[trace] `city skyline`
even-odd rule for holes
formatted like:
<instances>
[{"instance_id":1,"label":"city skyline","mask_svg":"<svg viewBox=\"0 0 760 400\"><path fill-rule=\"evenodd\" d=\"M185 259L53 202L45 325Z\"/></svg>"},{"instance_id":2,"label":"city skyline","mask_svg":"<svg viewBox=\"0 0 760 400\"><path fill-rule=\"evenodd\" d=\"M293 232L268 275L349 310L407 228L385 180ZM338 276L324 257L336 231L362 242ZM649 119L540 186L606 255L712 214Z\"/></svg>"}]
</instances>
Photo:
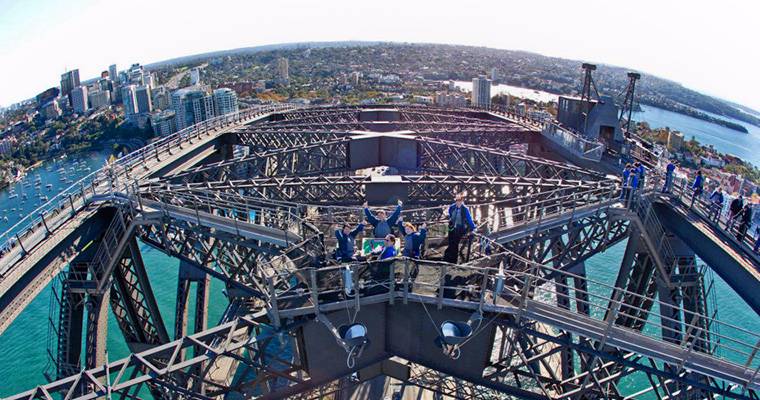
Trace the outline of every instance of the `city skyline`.
<instances>
[{"instance_id":1,"label":"city skyline","mask_svg":"<svg viewBox=\"0 0 760 400\"><path fill-rule=\"evenodd\" d=\"M211 9L189 6L173 1L127 8L85 0L79 0L65 6L48 0L25 2L2 0L3 12L0 16L0 52L14 60L25 60L0 66L0 105L5 106L31 97L56 83L65 70L80 69L83 80L97 76L111 64L127 66L135 62L148 64L178 57L236 48L283 43L350 40L457 44L530 51L549 56L575 59L625 67L675 81L706 94L760 109L760 99L753 90L760 86L760 77L753 73L760 65L757 55L745 50L747 38L752 37L752 19L760 6L733 1L718 6L705 2L640 2L634 11L595 1L571 4L552 2L548 4L471 4L466 9L454 2L438 2L435 7L391 1L380 4L357 5L341 0L322 6L299 1L281 2L278 6L224 2ZM146 12L166 19L154 29L118 29L119 24ZM212 23L175 35L187 21L202 18ZM80 37L83 30L99 33L77 44L72 38ZM492 15L485 19L468 18L471 15ZM574 22L586 18L588 25ZM710 18L710 26L699 23Z\"/></svg>"}]
</instances>

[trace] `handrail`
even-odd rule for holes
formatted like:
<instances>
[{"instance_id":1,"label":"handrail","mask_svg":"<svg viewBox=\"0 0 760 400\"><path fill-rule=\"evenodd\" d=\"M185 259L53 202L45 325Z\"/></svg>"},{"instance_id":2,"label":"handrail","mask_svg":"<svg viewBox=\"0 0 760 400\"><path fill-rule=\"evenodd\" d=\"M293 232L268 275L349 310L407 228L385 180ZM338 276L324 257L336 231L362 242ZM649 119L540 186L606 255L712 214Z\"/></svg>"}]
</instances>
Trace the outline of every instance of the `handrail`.
<instances>
[{"instance_id":1,"label":"handrail","mask_svg":"<svg viewBox=\"0 0 760 400\"><path fill-rule=\"evenodd\" d=\"M674 181L672 186L673 190L669 194L679 203L702 218L707 224L721 232L733 241L734 239L746 253L752 256L754 246L752 234L749 230L751 223L743 234L741 240L736 235L741 227L741 223L737 221L730 227L733 229L727 229L728 220L724 214L725 202L720 210L714 210L712 202L707 199L708 193L704 192L699 196L694 196L694 190L690 188L686 179L682 177L677 185ZM722 222L725 227L720 227Z\"/></svg>"},{"instance_id":2,"label":"handrail","mask_svg":"<svg viewBox=\"0 0 760 400\"><path fill-rule=\"evenodd\" d=\"M426 302L436 304L459 305L466 308L483 308L484 304L500 305L501 299L515 307L523 307L520 292L533 293L528 300L554 307L557 296L566 296L574 291L584 296L575 296L575 300L591 313L565 310L581 319L589 318L602 322L611 307L609 292L619 291L622 298L639 298L663 307L670 306L661 300L563 270L532 262L508 251L472 262L458 265L438 261L422 260L401 257L380 261L362 262L317 268L305 268L287 273L280 281L299 276L306 287L290 285L285 291L271 291L267 301L271 304L278 301L278 311L288 316L299 309L288 309L291 300L308 298L325 299L317 304L305 305L297 301L293 303L304 313L320 312L314 307L329 306L332 310L353 307L362 300L343 296L343 272L347 267L353 272L358 298L383 294L410 301L415 301L427 298ZM682 350L677 355L682 363L692 362L688 350L697 342L707 341L706 330L695 321L706 321L712 326L721 326L720 333L712 330L710 343L721 350L720 354L705 356L732 364L738 369L752 370L760 365L760 359L752 358L760 342L760 334L696 312L687 313L690 320L684 321L662 314L659 321L651 321L639 316L636 311L648 313L653 311L626 302L616 313L620 316L648 323L659 329L640 331L614 323L614 328L628 332L625 337L640 335L663 342L660 332L670 333L682 340L678 345ZM554 278L585 279L589 287L584 290ZM757 379L744 374L736 377L738 383L758 386ZM502 272L504 293L496 293L496 278ZM454 303L446 301L453 292L465 295ZM312 270L321 278L313 281L306 279ZM449 291L449 295L442 297L443 291ZM333 296L340 296L334 300L327 300ZM505 265L500 272L499 264ZM461 282L453 278L462 277ZM335 278L325 280L329 275Z\"/></svg>"},{"instance_id":3,"label":"handrail","mask_svg":"<svg viewBox=\"0 0 760 400\"><path fill-rule=\"evenodd\" d=\"M131 170L135 167L143 164L147 159L159 157L177 148L215 130L228 127L268 113L294 109L292 105L275 105L242 110L235 113L216 117L203 121L170 135L161 138L114 161L80 179L16 223L0 235L0 261L11 252L14 256L0 271L0 280L10 272L10 266L45 238L49 234L92 201L95 196L112 192L113 185L117 184L122 180L129 180ZM41 234L44 229L47 233Z\"/></svg>"},{"instance_id":4,"label":"handrail","mask_svg":"<svg viewBox=\"0 0 760 400\"><path fill-rule=\"evenodd\" d=\"M576 155L582 158L594 161L600 161L606 148L605 144L597 140L591 140L567 128L562 126L555 122L549 121L544 124L542 131L542 135Z\"/></svg>"}]
</instances>

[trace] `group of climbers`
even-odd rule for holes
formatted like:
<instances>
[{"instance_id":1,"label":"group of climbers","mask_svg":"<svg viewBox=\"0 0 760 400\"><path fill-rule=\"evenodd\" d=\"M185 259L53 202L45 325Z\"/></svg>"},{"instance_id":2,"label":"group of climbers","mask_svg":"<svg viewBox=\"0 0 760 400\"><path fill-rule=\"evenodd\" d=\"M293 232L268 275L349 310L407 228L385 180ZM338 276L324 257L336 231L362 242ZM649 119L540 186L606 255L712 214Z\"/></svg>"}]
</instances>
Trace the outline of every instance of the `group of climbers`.
<instances>
[{"instance_id":1,"label":"group of climbers","mask_svg":"<svg viewBox=\"0 0 760 400\"><path fill-rule=\"evenodd\" d=\"M638 189L644 186L646 171L645 166L639 162L632 163L634 164L627 163L624 168L622 174L622 183L623 189L620 198L622 200L627 200L633 197Z\"/></svg>"},{"instance_id":2,"label":"group of climbers","mask_svg":"<svg viewBox=\"0 0 760 400\"><path fill-rule=\"evenodd\" d=\"M373 213L366 202L362 205L366 224L373 226L373 238L378 239L383 239L383 245L373 249L371 254L381 260L397 257L395 228L402 239L401 255L410 258L422 258L424 244L428 234L427 223L422 223L419 228L410 222L404 222L401 214L403 203L399 200L395 209L389 216L384 209L377 210ZM458 263L459 249L462 238L473 233L476 228L469 209L464 203L464 197L460 194L455 197L455 202L446 208L446 212L448 220L448 246L444 253L444 261L451 263ZM365 261L365 258L358 254L355 243L358 235L364 231L365 223L361 223L353 228L348 224L344 224L334 232L338 244L334 255L338 262Z\"/></svg>"}]
</instances>

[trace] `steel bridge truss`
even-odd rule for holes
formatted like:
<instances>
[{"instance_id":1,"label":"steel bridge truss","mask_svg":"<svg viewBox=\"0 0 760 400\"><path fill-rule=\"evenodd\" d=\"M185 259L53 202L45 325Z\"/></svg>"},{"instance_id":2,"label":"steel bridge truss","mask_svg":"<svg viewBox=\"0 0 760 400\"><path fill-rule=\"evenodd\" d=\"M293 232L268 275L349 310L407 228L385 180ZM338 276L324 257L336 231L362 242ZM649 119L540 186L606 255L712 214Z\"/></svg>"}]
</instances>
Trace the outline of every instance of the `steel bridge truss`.
<instances>
[{"instance_id":1,"label":"steel bridge truss","mask_svg":"<svg viewBox=\"0 0 760 400\"><path fill-rule=\"evenodd\" d=\"M533 178L600 181L605 179L602 174L569 165L496 149L423 137L393 136L396 141L411 144L416 150L416 161L411 165L407 163L400 168L432 174L514 176ZM199 166L175 175L171 179L175 182L214 182L262 177L304 176L343 174L361 168L365 168L373 165L351 168L361 159L362 154L349 155L352 141L365 142L372 140L372 135L371 136L349 137L292 148L268 150L216 163Z\"/></svg>"},{"instance_id":2,"label":"steel bridge truss","mask_svg":"<svg viewBox=\"0 0 760 400\"><path fill-rule=\"evenodd\" d=\"M302 109L273 115L268 120L237 128L225 142L249 147L250 154L200 166L154 181L129 183L132 191L109 201L120 210L91 262L71 267L59 300L58 381L10 398L93 398L116 394L136 398L145 386L155 398L183 397L205 399L236 392L246 397L274 398L287 394L299 398L314 398L359 384L346 375L323 381L311 380L304 364L298 328L322 312L381 302L412 302L481 311L484 319L496 327L491 358L480 379L449 376L410 360L407 383L459 398L498 396L505 393L524 398L633 398L644 395L671 398L722 396L757 400L757 344L738 341L729 348L730 335L711 332L719 322L709 315L702 282L692 260L678 259L665 240L665 232L645 205L627 208L618 201L618 183L594 171L508 151L510 145L532 140L522 127L479 111L413 107L366 110L360 107ZM417 261L419 275L410 276L408 260L393 260L390 273L378 278L367 266L351 265L364 281L361 290L381 289L348 301L341 293L340 267L328 255L329 234L336 223L361 221L359 206L384 178L355 175L359 169L385 165L397 169L393 183L406 190L404 221L430 224L430 258ZM174 338L171 343L156 304L135 238L181 260ZM441 212L456 193L464 193L482 232L460 250L468 249L461 265L437 261L435 248L444 242L447 221ZM255 312L208 329L205 311L210 276L224 281L228 296L244 302ZM587 275L586 260L627 239L627 248L614 285L603 285ZM104 365L103 322L109 302L133 355ZM361 146L385 140L414 151L413 161L359 162ZM86 305L88 312L84 371L80 365L82 334L71 333ZM644 376L651 386L631 395L621 389L622 381L634 375ZM195 283L197 298L195 333L187 335L188 296ZM731 351L746 360L744 367L726 363L718 350ZM660 316L656 338L644 330L657 305ZM505 274L504 292L496 290L496 274ZM242 368L247 379L231 380L235 368ZM709 370L711 365L729 365L727 371ZM636 344L647 342L660 352Z\"/></svg>"}]
</instances>

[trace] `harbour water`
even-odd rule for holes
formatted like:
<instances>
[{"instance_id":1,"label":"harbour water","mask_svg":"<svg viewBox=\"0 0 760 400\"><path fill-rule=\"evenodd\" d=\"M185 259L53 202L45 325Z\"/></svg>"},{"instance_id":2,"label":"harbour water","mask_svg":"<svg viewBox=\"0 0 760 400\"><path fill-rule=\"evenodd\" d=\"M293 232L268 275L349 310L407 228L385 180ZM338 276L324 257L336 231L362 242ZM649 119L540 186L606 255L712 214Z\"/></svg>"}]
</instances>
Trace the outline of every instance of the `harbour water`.
<instances>
[{"instance_id":1,"label":"harbour water","mask_svg":"<svg viewBox=\"0 0 760 400\"><path fill-rule=\"evenodd\" d=\"M721 152L731 154L750 162L756 166L760 166L760 154L757 150L760 143L760 128L732 118L711 114L712 116L743 125L748 130L747 134L691 117L655 107L641 104L641 111L633 114L633 120L646 122L653 128L661 128L666 127L683 132L685 140L689 140L693 136L701 143L705 145L712 145ZM557 101L558 95L539 90L535 90L503 84L491 86L491 94L507 94L540 102ZM456 81L455 86L465 91L472 91L472 82Z\"/></svg>"},{"instance_id":2,"label":"harbour water","mask_svg":"<svg viewBox=\"0 0 760 400\"><path fill-rule=\"evenodd\" d=\"M0 337L0 397L16 393L46 382L43 372L49 362L47 345L50 286L42 292ZM146 245L141 245L144 260L157 301L171 337L176 297L178 261ZM693 125L701 127L698 135L717 136L715 147L719 150L734 153L742 148L733 136L742 135L731 131L721 133L724 128L675 114L680 118L674 118L661 110L645 108L641 116L655 126L658 122L689 133L686 127ZM718 319L752 331L760 331L760 322L753 312L716 274L715 287L719 309ZM64 161L49 168L45 165L27 175L25 180L31 180L32 189L38 173L42 182L42 190L49 197L65 187L57 172L60 167L70 171L74 163L84 164L94 170L102 165L107 155L101 154L89 154ZM587 273L591 279L613 284L625 247L625 241L592 258L586 263ZM29 200L21 204L21 189L28 190L20 183L14 186L14 192L20 195L10 200L8 187L0 192L0 210L9 217L0 227L4 230L11 226L22 215L30 214L36 208ZM125 357L128 351L112 313L109 318L108 339L108 359L113 360ZM224 285L219 280L212 280L209 316L209 325L215 325L227 305L227 301L223 294ZM632 389L644 389L649 384L644 376L632 375L622 380L620 385L627 392ZM76 167L69 178L75 180L87 173L86 168ZM737 145L735 149L728 147L724 141ZM54 184L49 192L45 187L47 183ZM727 139L721 139L723 134L730 135Z\"/></svg>"},{"instance_id":3,"label":"harbour water","mask_svg":"<svg viewBox=\"0 0 760 400\"><path fill-rule=\"evenodd\" d=\"M646 105L641 105L642 111L633 114L632 120L645 121L652 127L657 128L667 127L683 132L685 140L690 140L692 136L703 145L712 145L718 151L731 154L751 163L756 166L760 166L760 128L734 119L721 116L716 117L740 124L747 128L748 133L744 133L677 113Z\"/></svg>"}]
</instances>

